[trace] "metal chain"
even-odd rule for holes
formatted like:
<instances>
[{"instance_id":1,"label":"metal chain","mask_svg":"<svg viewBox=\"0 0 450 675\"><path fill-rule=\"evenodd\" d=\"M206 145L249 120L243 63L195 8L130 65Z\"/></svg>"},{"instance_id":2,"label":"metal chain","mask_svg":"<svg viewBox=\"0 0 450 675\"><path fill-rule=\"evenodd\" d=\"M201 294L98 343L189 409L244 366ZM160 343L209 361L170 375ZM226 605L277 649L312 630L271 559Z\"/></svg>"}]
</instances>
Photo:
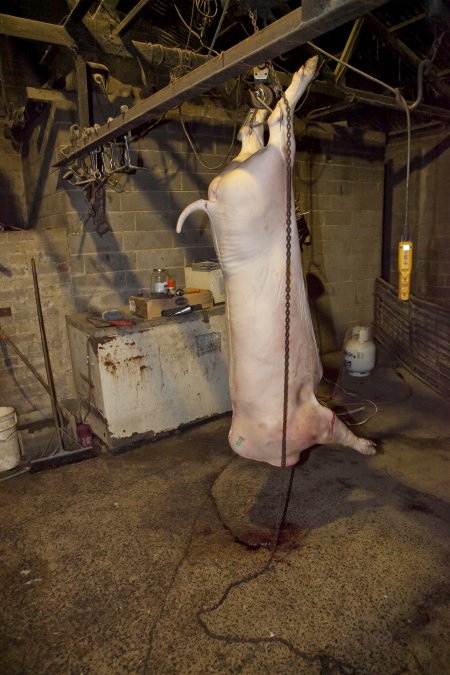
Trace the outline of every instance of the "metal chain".
<instances>
[{"instance_id":1,"label":"metal chain","mask_svg":"<svg viewBox=\"0 0 450 675\"><path fill-rule=\"evenodd\" d=\"M272 62L269 62L268 66L273 80L281 95L285 106L287 139L286 148L286 276L285 299L285 336L283 404L282 431L281 467L286 469L287 433L288 401L290 346L289 348L290 337L291 293L291 258L292 236L292 168L291 164L292 156L292 122L291 109L285 93L283 92ZM248 14L252 24L255 33L259 31L257 23L257 11L249 10ZM282 523L286 514L284 512Z\"/></svg>"},{"instance_id":2,"label":"metal chain","mask_svg":"<svg viewBox=\"0 0 450 675\"><path fill-rule=\"evenodd\" d=\"M283 91L272 63L270 60L268 65L272 78L285 105L287 141L286 146L286 274L285 301L285 339L284 362L283 408L282 423L281 468L286 469L287 441L288 400L289 386L290 334L291 302L291 259L292 237L292 168L291 164L292 156L292 111L286 96ZM272 541L270 558L267 564L267 568L271 565L278 547L282 530L285 523L292 490L295 466L290 469L289 480L286 490L281 518L280 518ZM259 31L257 24L257 12L250 10L249 15L255 34ZM279 112L283 116L283 109Z\"/></svg>"},{"instance_id":3,"label":"metal chain","mask_svg":"<svg viewBox=\"0 0 450 675\"><path fill-rule=\"evenodd\" d=\"M250 19L255 33L259 32L259 28L257 24L257 10L249 10L248 14Z\"/></svg>"},{"instance_id":4,"label":"metal chain","mask_svg":"<svg viewBox=\"0 0 450 675\"><path fill-rule=\"evenodd\" d=\"M291 163L292 153L292 121L290 105L284 92L282 96L286 109L286 128L287 134L286 157L286 277L285 300L285 343L284 366L283 420L282 433L282 448L281 467L285 469L286 463L287 427L288 405L289 365L290 350L289 346L290 338L291 269L292 220L292 167Z\"/></svg>"}]
</instances>

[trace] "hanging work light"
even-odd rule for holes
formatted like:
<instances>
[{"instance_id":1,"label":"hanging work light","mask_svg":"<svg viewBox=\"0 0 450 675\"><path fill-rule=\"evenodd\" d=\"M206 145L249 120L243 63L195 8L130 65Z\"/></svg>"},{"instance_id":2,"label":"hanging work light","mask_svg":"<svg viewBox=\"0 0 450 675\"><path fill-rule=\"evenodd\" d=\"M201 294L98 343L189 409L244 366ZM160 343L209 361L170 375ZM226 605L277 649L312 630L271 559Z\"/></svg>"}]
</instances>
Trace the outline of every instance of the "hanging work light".
<instances>
[{"instance_id":1,"label":"hanging work light","mask_svg":"<svg viewBox=\"0 0 450 675\"><path fill-rule=\"evenodd\" d=\"M412 266L413 243L410 241L405 241L401 240L399 243L398 252L398 270L399 274L398 293L398 299L406 301L410 299L410 281Z\"/></svg>"}]
</instances>

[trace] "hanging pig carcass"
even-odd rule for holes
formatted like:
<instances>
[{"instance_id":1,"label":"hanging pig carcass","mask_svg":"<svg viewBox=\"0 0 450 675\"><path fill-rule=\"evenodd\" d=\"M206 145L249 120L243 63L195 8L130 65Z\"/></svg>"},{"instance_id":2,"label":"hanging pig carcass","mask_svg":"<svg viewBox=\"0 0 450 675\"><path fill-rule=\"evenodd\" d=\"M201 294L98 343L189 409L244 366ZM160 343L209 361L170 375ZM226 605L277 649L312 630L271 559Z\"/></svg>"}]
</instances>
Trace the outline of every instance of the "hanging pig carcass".
<instances>
[{"instance_id":1,"label":"hanging pig carcass","mask_svg":"<svg viewBox=\"0 0 450 675\"><path fill-rule=\"evenodd\" d=\"M207 200L198 200L185 208L178 219L177 232L181 231L185 219L194 211L200 210L209 215L215 247L224 274L229 337L229 376L233 415L229 438L232 449L243 457L267 462L273 465L292 466L297 462L302 451L316 444L335 443L350 447L366 455L375 454L375 447L371 441L356 437L332 412L317 401L315 393L322 376L322 369L314 335L302 271L297 230L292 228L289 361L284 450L282 454L283 422L287 253L286 252L287 159L287 114L292 118L295 106L314 75L318 59L312 57L295 75L285 94L289 109L282 98L268 118L269 140L264 147L262 124L268 113L259 109L253 122L247 120L240 131L241 153L210 183ZM290 162L294 165L295 145L291 122L289 126L292 147ZM296 223L291 185L291 223Z\"/></svg>"}]
</instances>

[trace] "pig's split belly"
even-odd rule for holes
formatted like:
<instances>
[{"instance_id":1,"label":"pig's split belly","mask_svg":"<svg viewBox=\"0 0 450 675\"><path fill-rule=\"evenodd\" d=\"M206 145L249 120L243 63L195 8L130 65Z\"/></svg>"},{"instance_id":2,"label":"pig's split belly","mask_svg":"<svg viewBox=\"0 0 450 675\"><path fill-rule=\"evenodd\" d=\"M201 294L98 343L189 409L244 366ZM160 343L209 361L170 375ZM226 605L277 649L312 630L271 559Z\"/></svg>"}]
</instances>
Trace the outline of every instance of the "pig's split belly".
<instances>
[{"instance_id":1,"label":"pig's split belly","mask_svg":"<svg viewBox=\"0 0 450 675\"><path fill-rule=\"evenodd\" d=\"M264 270L255 263L248 263L233 271L232 276L226 279L230 348L230 387L233 415L229 438L232 449L241 456L280 466L282 462L281 448L283 423L285 338L285 252L280 245L282 265L278 256L274 261L269 257L261 261L267 272L267 282L263 284ZM299 259L293 255L291 289L291 318L289 348L288 410L286 437L286 464L291 465L297 462L302 451L312 445L329 441L333 423L333 414L317 402L314 392L321 378L322 371L309 314Z\"/></svg>"}]
</instances>

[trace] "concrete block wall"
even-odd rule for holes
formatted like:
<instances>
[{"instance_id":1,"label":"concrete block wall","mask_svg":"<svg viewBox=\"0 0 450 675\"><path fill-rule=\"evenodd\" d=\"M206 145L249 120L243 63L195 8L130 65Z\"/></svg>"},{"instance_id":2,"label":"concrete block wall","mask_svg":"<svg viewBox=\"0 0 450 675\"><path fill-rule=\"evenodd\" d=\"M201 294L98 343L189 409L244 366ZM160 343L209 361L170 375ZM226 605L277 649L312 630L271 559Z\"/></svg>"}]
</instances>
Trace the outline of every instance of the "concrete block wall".
<instances>
[{"instance_id":1,"label":"concrete block wall","mask_svg":"<svg viewBox=\"0 0 450 675\"><path fill-rule=\"evenodd\" d=\"M201 166L185 138L178 119L170 119L163 125L132 144L132 160L148 169L128 176L120 176L120 193L108 188L105 193L106 215L112 230L102 237L97 234L92 218L87 218L89 209L85 192L62 180L61 172L52 166L61 157L60 148L68 144L69 126L76 122L76 108L69 102L43 106L24 136L21 157L6 139L2 140L1 167L5 185L9 182L13 187L2 205L2 214L9 214L11 203L20 207L22 219L5 219L5 225L30 228L26 230L0 232L0 307L11 307L12 317L0 319L2 327L46 379L37 321L29 260L35 257L40 282L43 308L58 397L65 400L75 395L64 316L77 311L100 310L127 304L129 295L149 291L152 269L164 266L180 285L184 285L184 267L193 261L213 258L214 254L208 220L194 215L179 236L175 232L176 220L183 207L206 193L208 184L217 171ZM50 400L47 394L11 349L1 343L3 350L0 365L1 404L16 407L21 424L37 423L51 416ZM216 111L214 119L204 106L196 109L183 106L183 114L203 160L212 167L224 161L233 135L233 125L226 111Z\"/></svg>"},{"instance_id":2,"label":"concrete block wall","mask_svg":"<svg viewBox=\"0 0 450 675\"><path fill-rule=\"evenodd\" d=\"M38 321L31 267L31 258L35 259L46 332L56 390L59 400L74 397L74 391L65 322L65 315L72 313L74 309L68 259L67 233L64 227L43 230L17 231L0 231L0 308L11 308L11 316L0 317L0 334L7 334L43 377L47 381ZM21 424L38 423L51 417L51 406L48 394L9 344L2 340L0 344L1 349L0 366L0 405L15 407Z\"/></svg>"},{"instance_id":3,"label":"concrete block wall","mask_svg":"<svg viewBox=\"0 0 450 675\"><path fill-rule=\"evenodd\" d=\"M315 123L297 134L297 153L294 182L296 200L305 216L312 238L311 246L304 247L303 265L308 287L312 315L320 351L326 353L340 348L347 329L353 325L371 325L373 320L374 283L380 273L384 190L384 134Z\"/></svg>"},{"instance_id":4,"label":"concrete block wall","mask_svg":"<svg viewBox=\"0 0 450 675\"><path fill-rule=\"evenodd\" d=\"M206 195L208 184L217 171L203 167L187 142L178 118L173 116L145 136L132 143L132 162L144 168L131 175L119 176L118 192L108 187L105 192L105 209L110 231L102 236L98 235L92 217L82 226L88 212L88 205L81 189L63 183L59 176L53 199L58 195L65 203L68 195L75 212L67 221L70 267L75 305L78 311L97 310L126 305L130 295L149 292L152 270L157 267L164 267L179 286L184 286L184 267L194 261L209 259L215 256L208 220L203 216L192 216L179 236L174 232L178 215L188 203ZM232 126L216 121L218 129L214 132L212 119L205 108L195 110L182 106L189 111L184 114L203 161L210 166L215 166L226 159L223 153L223 146L228 146L232 135ZM222 113L226 122L228 114Z\"/></svg>"},{"instance_id":5,"label":"concrete block wall","mask_svg":"<svg viewBox=\"0 0 450 675\"><path fill-rule=\"evenodd\" d=\"M439 129L424 129L413 133L411 148L411 168L409 194L409 222L410 236L413 242L413 269L411 279L411 291L416 297L450 307L450 273L448 260L450 256L449 198L450 180L450 143L448 133ZM385 219L385 230L386 234L385 253L387 261L386 270L386 281L398 288L397 258L398 244L400 239L405 218L406 138L404 134L388 139L386 151L386 187L389 207Z\"/></svg>"}]
</instances>

